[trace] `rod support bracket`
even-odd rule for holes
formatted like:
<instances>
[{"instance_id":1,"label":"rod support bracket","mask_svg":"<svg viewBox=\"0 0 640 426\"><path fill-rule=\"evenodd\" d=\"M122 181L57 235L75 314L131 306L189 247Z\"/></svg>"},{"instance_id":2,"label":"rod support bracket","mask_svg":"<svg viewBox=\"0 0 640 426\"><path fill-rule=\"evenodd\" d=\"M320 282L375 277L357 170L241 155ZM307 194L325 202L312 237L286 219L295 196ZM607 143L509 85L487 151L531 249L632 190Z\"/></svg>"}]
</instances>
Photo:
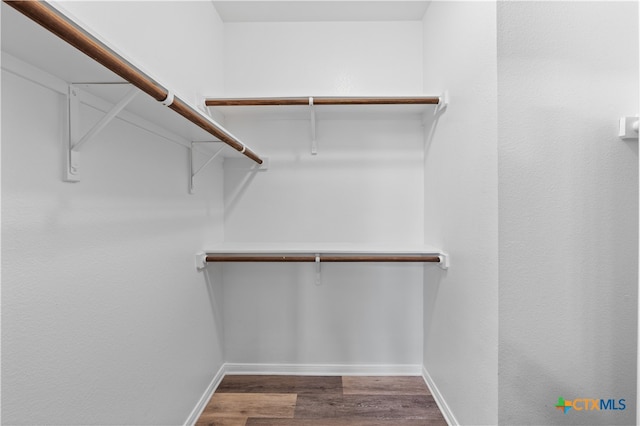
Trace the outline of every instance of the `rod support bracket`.
<instances>
[{"instance_id":1,"label":"rod support bracket","mask_svg":"<svg viewBox=\"0 0 640 426\"><path fill-rule=\"evenodd\" d=\"M196 253L195 258L195 262L196 268L199 272L205 269L207 265L207 261L206 260L207 255L204 251L200 251Z\"/></svg>"},{"instance_id":2,"label":"rod support bracket","mask_svg":"<svg viewBox=\"0 0 640 426\"><path fill-rule=\"evenodd\" d=\"M175 94L170 90L169 91L168 89L166 98L162 101L160 101L162 105L167 106L167 107L173 104L174 98L175 98Z\"/></svg>"},{"instance_id":3,"label":"rod support bracket","mask_svg":"<svg viewBox=\"0 0 640 426\"><path fill-rule=\"evenodd\" d=\"M317 286L321 285L321 263L320 254L316 252L315 259L315 283Z\"/></svg>"},{"instance_id":4,"label":"rod support bracket","mask_svg":"<svg viewBox=\"0 0 640 426\"><path fill-rule=\"evenodd\" d=\"M316 112L314 104L314 100L313 97L309 97L310 117L310 121L311 143L311 155L317 155L318 150L316 136Z\"/></svg>"},{"instance_id":5,"label":"rod support bracket","mask_svg":"<svg viewBox=\"0 0 640 426\"><path fill-rule=\"evenodd\" d=\"M438 256L440 259L440 263L439 261L438 265L441 269L446 270L449 268L450 264L450 257L448 253L444 252L440 252Z\"/></svg>"},{"instance_id":6,"label":"rod support bracket","mask_svg":"<svg viewBox=\"0 0 640 426\"><path fill-rule=\"evenodd\" d=\"M638 140L639 136L639 131L638 127L639 123L639 119L638 116L633 117L631 116L626 116L619 119L619 128L618 137L622 140Z\"/></svg>"},{"instance_id":7,"label":"rod support bracket","mask_svg":"<svg viewBox=\"0 0 640 426\"><path fill-rule=\"evenodd\" d=\"M439 101L436 108L435 113L436 115L446 110L449 104L450 100L449 92L448 90L444 90L442 94L439 98Z\"/></svg>"},{"instance_id":8,"label":"rod support bracket","mask_svg":"<svg viewBox=\"0 0 640 426\"><path fill-rule=\"evenodd\" d=\"M122 99L112 106L98 122L94 124L92 128L83 134L80 130L80 116L81 90L78 84L71 84L68 86L67 99L66 122L66 132L65 163L63 180L67 182L77 182L80 180L79 173L79 165L80 155L79 150L81 146L92 139L106 127L136 96L140 92L137 88L132 86ZM111 83L90 83L97 85Z\"/></svg>"}]
</instances>

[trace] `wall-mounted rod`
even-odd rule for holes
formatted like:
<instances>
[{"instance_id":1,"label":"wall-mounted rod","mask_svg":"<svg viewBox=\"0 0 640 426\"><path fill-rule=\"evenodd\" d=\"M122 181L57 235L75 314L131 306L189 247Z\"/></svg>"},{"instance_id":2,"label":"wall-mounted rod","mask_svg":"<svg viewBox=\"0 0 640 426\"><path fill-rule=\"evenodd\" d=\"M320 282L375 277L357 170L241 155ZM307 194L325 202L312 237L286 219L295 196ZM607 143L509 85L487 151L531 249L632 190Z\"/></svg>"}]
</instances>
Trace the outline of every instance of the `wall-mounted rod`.
<instances>
[{"instance_id":1,"label":"wall-mounted rod","mask_svg":"<svg viewBox=\"0 0 640 426\"><path fill-rule=\"evenodd\" d=\"M436 105L441 101L439 96L388 97L317 97L313 96L313 105L379 105L402 104L429 104ZM290 105L309 105L309 97L286 97L281 98L276 97L272 98L211 98L205 100L205 106L267 106Z\"/></svg>"},{"instance_id":2,"label":"wall-mounted rod","mask_svg":"<svg viewBox=\"0 0 640 426\"><path fill-rule=\"evenodd\" d=\"M319 255L320 262L422 262L437 263L441 262L440 256L414 255L396 256L398 255ZM269 255L228 255L206 254L205 262L317 262L316 255L285 255L281 256Z\"/></svg>"},{"instance_id":3,"label":"wall-mounted rod","mask_svg":"<svg viewBox=\"0 0 640 426\"><path fill-rule=\"evenodd\" d=\"M193 108L177 97L174 97L171 103L167 101L173 96L171 92L149 77L101 42L74 23L61 13L43 1L18 1L2 0L7 4L48 30L138 88L160 102L166 101L167 106L196 125L259 164L263 162L258 156L223 128L202 113Z\"/></svg>"}]
</instances>

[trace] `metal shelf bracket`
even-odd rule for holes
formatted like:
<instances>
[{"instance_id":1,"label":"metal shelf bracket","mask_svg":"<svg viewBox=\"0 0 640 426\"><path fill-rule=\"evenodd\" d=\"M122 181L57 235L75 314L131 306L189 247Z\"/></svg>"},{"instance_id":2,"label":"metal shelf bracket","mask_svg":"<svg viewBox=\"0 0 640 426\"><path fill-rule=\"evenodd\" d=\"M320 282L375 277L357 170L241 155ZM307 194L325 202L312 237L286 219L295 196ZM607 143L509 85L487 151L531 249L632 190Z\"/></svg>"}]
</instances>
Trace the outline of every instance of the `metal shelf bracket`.
<instances>
[{"instance_id":1,"label":"metal shelf bracket","mask_svg":"<svg viewBox=\"0 0 640 426\"><path fill-rule=\"evenodd\" d=\"M440 263L439 261L438 265L441 269L446 270L449 268L450 264L450 256L445 252L440 252L438 256L440 259Z\"/></svg>"},{"instance_id":2,"label":"metal shelf bracket","mask_svg":"<svg viewBox=\"0 0 640 426\"><path fill-rule=\"evenodd\" d=\"M622 140L638 140L639 136L639 120L638 116L633 117L631 116L626 116L619 119L619 128L618 137Z\"/></svg>"},{"instance_id":3,"label":"metal shelf bracket","mask_svg":"<svg viewBox=\"0 0 640 426\"><path fill-rule=\"evenodd\" d=\"M320 284L321 286L321 268L320 255L318 252L315 256L315 284L319 286Z\"/></svg>"},{"instance_id":4,"label":"metal shelf bracket","mask_svg":"<svg viewBox=\"0 0 640 426\"><path fill-rule=\"evenodd\" d=\"M223 143L220 141L192 141L189 149L190 153L190 170L189 191L190 195L195 193L195 176L203 169L222 153L226 146L224 145L216 152L202 165L196 170L194 170L195 166L194 151L194 144L207 143Z\"/></svg>"},{"instance_id":5,"label":"metal shelf bracket","mask_svg":"<svg viewBox=\"0 0 640 426\"><path fill-rule=\"evenodd\" d=\"M311 146L311 155L317 155L317 151L316 128L316 110L314 104L313 97L309 97L310 116Z\"/></svg>"},{"instance_id":6,"label":"metal shelf bracket","mask_svg":"<svg viewBox=\"0 0 640 426\"><path fill-rule=\"evenodd\" d=\"M196 253L195 258L196 270L201 271L205 269L207 265L207 255L204 251L200 251Z\"/></svg>"},{"instance_id":7,"label":"metal shelf bracket","mask_svg":"<svg viewBox=\"0 0 640 426\"><path fill-rule=\"evenodd\" d=\"M85 133L81 134L79 125L80 121L80 102L78 90L80 90L75 83L68 86L67 101L67 127L65 161L63 180L67 182L78 182L80 179L79 173L80 147L93 138L109 124L135 97L141 91L133 86L122 99L117 103L89 130ZM110 83L91 83L94 84L112 84Z\"/></svg>"},{"instance_id":8,"label":"metal shelf bracket","mask_svg":"<svg viewBox=\"0 0 640 426\"><path fill-rule=\"evenodd\" d=\"M449 104L450 97L449 96L449 90L445 90L439 98L439 102L437 105L435 112L436 115L446 110Z\"/></svg>"}]
</instances>

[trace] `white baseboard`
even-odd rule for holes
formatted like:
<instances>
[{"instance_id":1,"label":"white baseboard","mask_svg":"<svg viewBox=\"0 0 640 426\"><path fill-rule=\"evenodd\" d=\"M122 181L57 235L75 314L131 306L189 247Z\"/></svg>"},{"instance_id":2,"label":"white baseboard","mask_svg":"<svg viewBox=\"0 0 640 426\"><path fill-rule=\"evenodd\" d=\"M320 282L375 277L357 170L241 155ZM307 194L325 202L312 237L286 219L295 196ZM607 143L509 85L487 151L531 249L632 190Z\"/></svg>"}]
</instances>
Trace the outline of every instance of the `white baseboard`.
<instances>
[{"instance_id":1,"label":"white baseboard","mask_svg":"<svg viewBox=\"0 0 640 426\"><path fill-rule=\"evenodd\" d=\"M190 426L194 425L204 410L207 404L211 398L224 377L226 373L225 364L223 364L215 375L202 396L184 423L184 426Z\"/></svg>"},{"instance_id":2,"label":"white baseboard","mask_svg":"<svg viewBox=\"0 0 640 426\"><path fill-rule=\"evenodd\" d=\"M422 376L434 399L449 426L459 426L459 422L458 422L443 396L440 392L438 388L426 369L427 368L422 367Z\"/></svg>"},{"instance_id":3,"label":"white baseboard","mask_svg":"<svg viewBox=\"0 0 640 426\"><path fill-rule=\"evenodd\" d=\"M226 374L247 374L264 375L268 374L281 375L323 375L327 376L348 375L358 375L362 376L366 375L377 376L420 376L422 372L422 365L375 365L321 364L262 364L240 363L228 363L224 365Z\"/></svg>"}]
</instances>

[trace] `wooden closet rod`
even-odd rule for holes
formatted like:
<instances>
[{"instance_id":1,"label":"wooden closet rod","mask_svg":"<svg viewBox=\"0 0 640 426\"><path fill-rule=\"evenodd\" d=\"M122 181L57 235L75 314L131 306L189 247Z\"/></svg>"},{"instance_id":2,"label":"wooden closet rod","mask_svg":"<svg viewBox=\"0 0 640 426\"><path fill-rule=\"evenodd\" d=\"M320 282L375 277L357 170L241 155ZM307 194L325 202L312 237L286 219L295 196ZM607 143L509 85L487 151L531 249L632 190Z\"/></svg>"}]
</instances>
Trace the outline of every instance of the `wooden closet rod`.
<instances>
[{"instance_id":1,"label":"wooden closet rod","mask_svg":"<svg viewBox=\"0 0 640 426\"><path fill-rule=\"evenodd\" d=\"M15 9L90 57L158 101L165 101L170 96L170 92L98 40L93 37L44 1L24 1L2 0L8 5ZM259 164L264 162L256 154L222 128L177 97L174 97L172 103L168 107L196 125Z\"/></svg>"},{"instance_id":2,"label":"wooden closet rod","mask_svg":"<svg viewBox=\"0 0 640 426\"><path fill-rule=\"evenodd\" d=\"M432 96L419 96L415 97L313 97L313 105L378 105L401 104L439 104L441 98ZM295 105L310 105L310 97L292 97L288 98L211 98L205 100L205 106L262 106Z\"/></svg>"},{"instance_id":3,"label":"wooden closet rod","mask_svg":"<svg viewBox=\"0 0 640 426\"><path fill-rule=\"evenodd\" d=\"M320 262L421 262L438 263L442 261L439 256L431 256L409 255L405 256L383 255L319 255ZM220 255L208 254L206 257L206 262L316 262L316 255L288 255L284 256L244 255Z\"/></svg>"}]
</instances>

